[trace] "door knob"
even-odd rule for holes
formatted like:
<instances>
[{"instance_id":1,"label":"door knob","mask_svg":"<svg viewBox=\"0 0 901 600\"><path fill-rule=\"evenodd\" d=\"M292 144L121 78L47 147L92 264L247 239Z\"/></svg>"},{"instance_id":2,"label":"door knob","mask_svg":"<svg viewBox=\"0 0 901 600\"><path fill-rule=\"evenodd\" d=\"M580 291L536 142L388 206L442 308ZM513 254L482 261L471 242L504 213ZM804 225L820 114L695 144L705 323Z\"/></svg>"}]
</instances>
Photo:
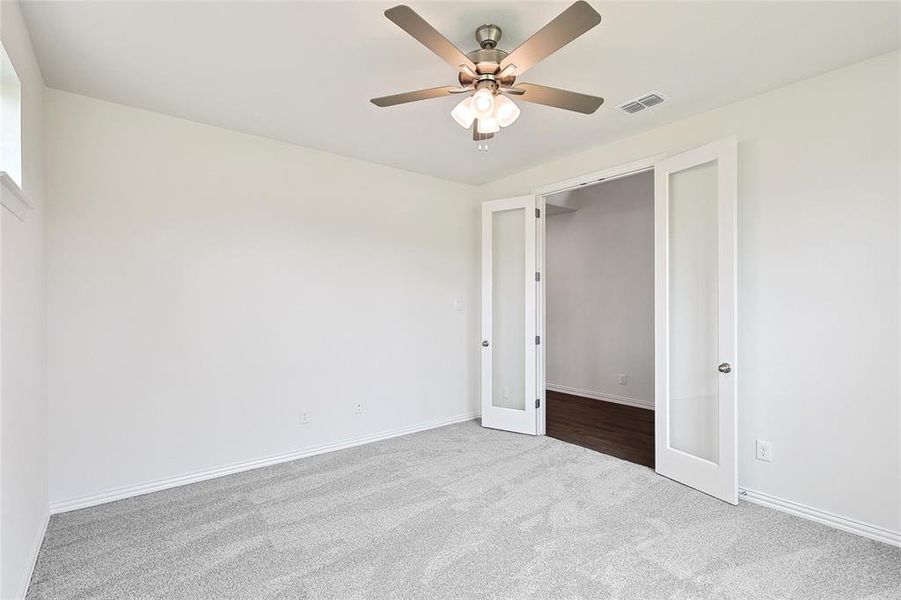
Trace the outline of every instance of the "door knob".
<instances>
[{"instance_id":1,"label":"door knob","mask_svg":"<svg viewBox=\"0 0 901 600\"><path fill-rule=\"evenodd\" d=\"M721 363L718 367L718 371L722 373L727 374L731 372L732 368L730 364L723 362L725 363Z\"/></svg>"},{"instance_id":2,"label":"door knob","mask_svg":"<svg viewBox=\"0 0 901 600\"><path fill-rule=\"evenodd\" d=\"M489 342L487 340L483 340L481 345L484 347L488 347L489 346Z\"/></svg>"}]
</instances>

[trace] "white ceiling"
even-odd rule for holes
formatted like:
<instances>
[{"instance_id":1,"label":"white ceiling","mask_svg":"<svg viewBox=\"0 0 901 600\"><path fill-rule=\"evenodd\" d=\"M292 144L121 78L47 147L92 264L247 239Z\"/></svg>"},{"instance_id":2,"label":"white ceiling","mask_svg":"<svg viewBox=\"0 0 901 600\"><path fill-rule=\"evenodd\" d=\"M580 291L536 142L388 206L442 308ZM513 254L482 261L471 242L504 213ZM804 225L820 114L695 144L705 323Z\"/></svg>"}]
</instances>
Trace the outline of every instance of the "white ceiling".
<instances>
[{"instance_id":1,"label":"white ceiling","mask_svg":"<svg viewBox=\"0 0 901 600\"><path fill-rule=\"evenodd\" d=\"M221 2L23 1L24 11L47 86L449 179L478 184L599 144L899 48L899 2L592 2L604 19L600 25L529 71L522 80L604 96L607 101L596 114L588 116L521 102L522 118L498 136L487 153L476 153L470 134L455 124L448 114L458 98L443 98L383 109L372 106L368 98L456 82L453 70L382 15L391 2ZM493 21L505 30L499 47L511 50L564 9L571 2L415 2L410 5L465 52L476 47L472 32L480 24ZM616 105L653 89L668 95L670 102L629 117L615 110Z\"/></svg>"}]
</instances>

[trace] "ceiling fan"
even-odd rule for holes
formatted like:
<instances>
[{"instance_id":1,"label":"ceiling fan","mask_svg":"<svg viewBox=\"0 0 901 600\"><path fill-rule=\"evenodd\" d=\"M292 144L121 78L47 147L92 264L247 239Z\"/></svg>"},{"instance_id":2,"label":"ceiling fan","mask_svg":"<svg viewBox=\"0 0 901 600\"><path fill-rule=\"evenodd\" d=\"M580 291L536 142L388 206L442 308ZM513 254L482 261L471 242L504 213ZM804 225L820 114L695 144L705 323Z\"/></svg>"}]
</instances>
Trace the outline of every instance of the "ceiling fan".
<instances>
[{"instance_id":1,"label":"ceiling fan","mask_svg":"<svg viewBox=\"0 0 901 600\"><path fill-rule=\"evenodd\" d=\"M588 114L594 113L604 100L600 97L529 83L516 83L516 79L537 63L600 23L602 17L586 2L581 0L576 2L510 53L496 47L503 33L499 26L491 24L482 25L475 30L475 37L481 48L465 54L408 6L399 5L385 11L384 15L458 71L459 86L442 86L371 99L372 104L383 107L457 94L467 95L450 114L461 127L473 130L473 140L479 142L479 150L487 150L487 141L502 128L511 124L519 117L520 109L510 98Z\"/></svg>"}]
</instances>

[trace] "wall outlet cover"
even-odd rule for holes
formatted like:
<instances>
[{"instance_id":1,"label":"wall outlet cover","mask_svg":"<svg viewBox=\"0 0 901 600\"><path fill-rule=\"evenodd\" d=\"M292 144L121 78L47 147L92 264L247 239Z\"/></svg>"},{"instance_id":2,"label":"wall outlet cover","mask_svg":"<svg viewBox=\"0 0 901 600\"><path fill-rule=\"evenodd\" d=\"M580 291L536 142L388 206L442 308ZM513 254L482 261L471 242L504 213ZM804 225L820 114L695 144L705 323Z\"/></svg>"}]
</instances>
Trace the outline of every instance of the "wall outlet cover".
<instances>
[{"instance_id":1,"label":"wall outlet cover","mask_svg":"<svg viewBox=\"0 0 901 600\"><path fill-rule=\"evenodd\" d=\"M305 424L309 423L310 419L308 410L302 410L300 416L300 422L301 424Z\"/></svg>"},{"instance_id":2,"label":"wall outlet cover","mask_svg":"<svg viewBox=\"0 0 901 600\"><path fill-rule=\"evenodd\" d=\"M773 452L772 443L768 441L758 440L756 442L756 459L764 461L771 462L773 458Z\"/></svg>"}]
</instances>

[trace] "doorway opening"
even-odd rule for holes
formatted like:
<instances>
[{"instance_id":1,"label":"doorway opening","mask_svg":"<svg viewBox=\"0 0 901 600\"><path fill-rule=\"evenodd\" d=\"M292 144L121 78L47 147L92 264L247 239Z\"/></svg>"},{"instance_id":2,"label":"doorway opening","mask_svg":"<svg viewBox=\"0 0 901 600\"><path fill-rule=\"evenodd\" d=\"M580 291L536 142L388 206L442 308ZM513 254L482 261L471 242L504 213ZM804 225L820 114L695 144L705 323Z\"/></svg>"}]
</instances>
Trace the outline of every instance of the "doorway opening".
<instances>
[{"instance_id":1,"label":"doorway opening","mask_svg":"<svg viewBox=\"0 0 901 600\"><path fill-rule=\"evenodd\" d=\"M482 202L481 402L483 427L535 435L547 434L548 392L567 394L593 400L588 389L557 380L553 367L546 369L548 341L554 339L556 317L547 320L547 290L554 282L556 267L545 268L556 243L546 243L548 221L580 212L557 194L653 171L653 318L643 322L653 328L653 409L631 406L653 414L654 471L732 504L738 503L737 466L736 292L737 138L729 137L680 153L650 158L539 188L528 195ZM609 253L623 252L619 249L574 253L569 261L585 269ZM628 407L627 401L643 399L607 391L600 400ZM576 305L598 310L596 300L562 303L564 318ZM617 384L628 388L630 372L614 365ZM637 304L623 285L610 292ZM572 416L572 428L583 429L588 417ZM571 358L582 357L584 350L568 350ZM594 238L614 237L611 232ZM570 268L565 261L557 268ZM613 318L610 328L620 324Z\"/></svg>"},{"instance_id":2,"label":"doorway opening","mask_svg":"<svg viewBox=\"0 0 901 600\"><path fill-rule=\"evenodd\" d=\"M655 333L654 172L649 169L545 195L545 312L546 435L654 469L655 461L654 373Z\"/></svg>"}]
</instances>

